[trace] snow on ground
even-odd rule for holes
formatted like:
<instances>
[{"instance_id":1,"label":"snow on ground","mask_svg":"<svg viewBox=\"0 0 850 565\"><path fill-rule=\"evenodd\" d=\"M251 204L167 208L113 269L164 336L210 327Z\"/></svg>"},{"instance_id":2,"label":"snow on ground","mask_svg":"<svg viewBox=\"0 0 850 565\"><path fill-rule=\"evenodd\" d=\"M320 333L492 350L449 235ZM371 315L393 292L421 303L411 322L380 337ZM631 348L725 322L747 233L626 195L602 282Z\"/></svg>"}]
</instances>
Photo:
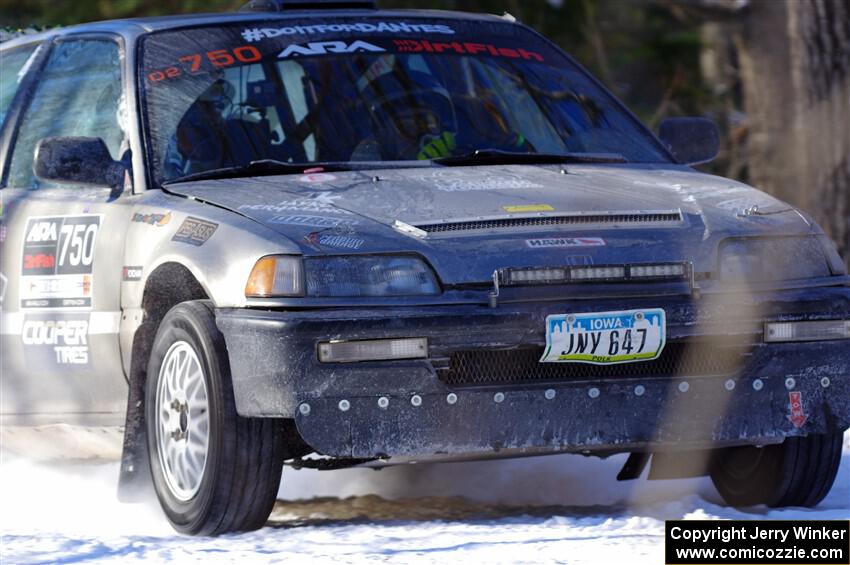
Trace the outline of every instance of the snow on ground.
<instances>
[{"instance_id":1,"label":"snow on ground","mask_svg":"<svg viewBox=\"0 0 850 565\"><path fill-rule=\"evenodd\" d=\"M663 520L678 518L846 519L850 517L850 436L848 432L839 476L829 496L817 509L770 510L762 506L739 512L722 506L718 495L707 479L618 483L614 479L625 457L619 456L603 461L571 455L541 457L516 460L328 472L285 470L278 504L268 526L257 532L203 540L175 535L154 504L120 504L115 498L118 464L69 464L49 466L3 455L0 461L0 562L4 564L31 563L282 563L363 563L367 562L426 563L500 563L520 561L526 563L663 563Z\"/></svg>"}]
</instances>

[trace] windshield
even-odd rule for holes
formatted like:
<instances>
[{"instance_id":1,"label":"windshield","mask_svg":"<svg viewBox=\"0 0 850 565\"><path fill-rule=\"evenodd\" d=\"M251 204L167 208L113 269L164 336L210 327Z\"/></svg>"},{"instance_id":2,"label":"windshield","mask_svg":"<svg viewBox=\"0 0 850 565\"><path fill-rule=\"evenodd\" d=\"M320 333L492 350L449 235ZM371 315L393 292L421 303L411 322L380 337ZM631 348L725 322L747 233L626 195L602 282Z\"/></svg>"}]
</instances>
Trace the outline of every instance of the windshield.
<instances>
[{"instance_id":1,"label":"windshield","mask_svg":"<svg viewBox=\"0 0 850 565\"><path fill-rule=\"evenodd\" d=\"M155 179L162 182L217 169L243 166L260 159L292 163L406 162L465 155L478 150L556 154L576 153L617 154L631 162L668 162L668 158L646 130L625 112L614 99L548 43L519 26L494 22L423 19L342 18L329 22L281 20L163 32L145 37L142 47L143 96Z\"/></svg>"}]
</instances>

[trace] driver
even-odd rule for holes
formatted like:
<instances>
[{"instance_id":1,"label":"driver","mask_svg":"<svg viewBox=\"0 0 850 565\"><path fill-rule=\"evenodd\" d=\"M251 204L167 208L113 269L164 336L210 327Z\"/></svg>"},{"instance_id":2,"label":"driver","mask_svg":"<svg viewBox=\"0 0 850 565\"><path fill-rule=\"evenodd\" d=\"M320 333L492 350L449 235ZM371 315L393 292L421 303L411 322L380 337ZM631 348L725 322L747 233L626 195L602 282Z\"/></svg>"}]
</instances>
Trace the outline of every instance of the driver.
<instances>
[{"instance_id":1,"label":"driver","mask_svg":"<svg viewBox=\"0 0 850 565\"><path fill-rule=\"evenodd\" d=\"M354 161L385 160L426 160L466 153L483 148L495 148L516 151L534 150L521 134L500 135L502 119L461 108L461 113L469 119L474 114L476 121L484 120L486 124L478 123L473 127L461 128L458 112L448 91L436 78L425 72L403 69L394 65L394 56L390 62L379 60L373 67L381 66L382 73L371 81L360 80L361 93L373 124L373 136L361 142L350 159ZM489 139L482 139L478 132L487 130Z\"/></svg>"}]
</instances>

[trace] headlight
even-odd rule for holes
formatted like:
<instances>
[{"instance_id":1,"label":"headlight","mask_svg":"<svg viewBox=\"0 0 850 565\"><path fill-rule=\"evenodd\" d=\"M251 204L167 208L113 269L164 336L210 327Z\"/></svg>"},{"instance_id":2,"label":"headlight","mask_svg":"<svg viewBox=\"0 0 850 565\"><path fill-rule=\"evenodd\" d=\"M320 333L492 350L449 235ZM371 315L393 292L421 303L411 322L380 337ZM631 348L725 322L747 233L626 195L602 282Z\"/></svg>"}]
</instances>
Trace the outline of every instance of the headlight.
<instances>
[{"instance_id":1,"label":"headlight","mask_svg":"<svg viewBox=\"0 0 850 565\"><path fill-rule=\"evenodd\" d=\"M431 269L420 259L413 257L385 256L346 256L342 257L305 258L306 295L318 297L358 297L439 295L440 289L435 276Z\"/></svg>"},{"instance_id":2,"label":"headlight","mask_svg":"<svg viewBox=\"0 0 850 565\"><path fill-rule=\"evenodd\" d=\"M774 238L751 238L729 239L721 243L720 250L719 271L721 279L728 282L760 282L781 281L831 276L832 272L821 242L818 237L778 237Z\"/></svg>"}]
</instances>

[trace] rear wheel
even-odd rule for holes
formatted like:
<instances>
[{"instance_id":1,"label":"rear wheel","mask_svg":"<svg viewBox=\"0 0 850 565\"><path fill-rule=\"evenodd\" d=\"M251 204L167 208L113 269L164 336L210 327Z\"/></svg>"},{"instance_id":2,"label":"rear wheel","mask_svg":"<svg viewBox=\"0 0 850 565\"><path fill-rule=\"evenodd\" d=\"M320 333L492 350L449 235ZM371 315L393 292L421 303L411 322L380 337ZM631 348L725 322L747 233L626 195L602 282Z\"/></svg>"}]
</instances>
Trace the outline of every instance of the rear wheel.
<instances>
[{"instance_id":1,"label":"rear wheel","mask_svg":"<svg viewBox=\"0 0 850 565\"><path fill-rule=\"evenodd\" d=\"M841 459L843 436L839 433L788 438L781 444L762 447L735 447L716 450L712 462L711 477L716 487L727 503L734 506L748 506L762 504L774 507L795 506L814 507L825 497L834 482Z\"/></svg>"},{"instance_id":2,"label":"rear wheel","mask_svg":"<svg viewBox=\"0 0 850 565\"><path fill-rule=\"evenodd\" d=\"M176 305L164 318L157 333L148 367L146 391L146 425L152 477L161 506L172 525L180 532L195 535L214 535L232 531L246 531L262 527L271 512L279 485L283 460L281 425L278 420L242 418L236 413L224 340L217 328L209 302L195 301Z\"/></svg>"}]
</instances>

